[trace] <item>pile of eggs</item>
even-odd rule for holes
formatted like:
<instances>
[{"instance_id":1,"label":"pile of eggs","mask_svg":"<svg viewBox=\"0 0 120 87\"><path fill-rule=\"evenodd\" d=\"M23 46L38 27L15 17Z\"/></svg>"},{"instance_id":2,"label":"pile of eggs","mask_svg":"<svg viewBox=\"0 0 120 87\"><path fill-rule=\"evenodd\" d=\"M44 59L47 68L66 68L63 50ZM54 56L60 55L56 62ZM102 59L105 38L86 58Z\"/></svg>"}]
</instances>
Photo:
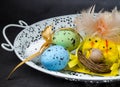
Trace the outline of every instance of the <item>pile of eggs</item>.
<instances>
[{"instance_id":1,"label":"pile of eggs","mask_svg":"<svg viewBox=\"0 0 120 87\"><path fill-rule=\"evenodd\" d=\"M67 65L69 61L69 53L77 48L80 43L80 36L74 29L70 28L65 28L67 29L61 29L53 33L52 38L52 44L38 57L39 61L42 65L45 68L49 70L51 70L55 71L64 69ZM29 48L27 51L26 49L26 53L30 53L29 50L30 52ZM34 44L33 46L35 46ZM38 47L37 49L39 49Z\"/></svg>"}]
</instances>

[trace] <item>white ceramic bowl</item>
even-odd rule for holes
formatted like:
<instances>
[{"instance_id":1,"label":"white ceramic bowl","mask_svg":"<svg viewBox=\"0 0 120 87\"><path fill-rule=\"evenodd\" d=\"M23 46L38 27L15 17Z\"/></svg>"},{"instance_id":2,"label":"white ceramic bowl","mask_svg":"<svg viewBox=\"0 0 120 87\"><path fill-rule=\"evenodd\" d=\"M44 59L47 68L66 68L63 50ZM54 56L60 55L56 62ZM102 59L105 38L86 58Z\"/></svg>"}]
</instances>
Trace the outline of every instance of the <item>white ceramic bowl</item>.
<instances>
[{"instance_id":1,"label":"white ceramic bowl","mask_svg":"<svg viewBox=\"0 0 120 87\"><path fill-rule=\"evenodd\" d=\"M20 60L23 60L26 56L27 55L28 57L29 53L31 53L37 51L40 47L40 44L39 46L38 43L42 43L43 40L41 36L41 30L42 32L44 28L45 29L46 26L52 25L54 26L53 29L54 30L64 27L72 27L74 28L75 26L74 21L73 23L75 17L78 15L76 14L73 15L68 15L56 17L48 19L41 21L38 22L31 25L26 25L28 24L23 21L19 21L19 22L18 26L17 24L10 24L4 27L3 32L3 37L4 35L6 42L7 40L7 45L6 43L2 43L1 45L5 50L10 51L14 51ZM37 63L37 60L32 60L34 61L27 62L26 64L33 68L37 70L45 73L51 75L61 78L64 78L68 80L75 81L81 81L98 82L106 82L120 80L120 76L107 77L93 76L86 74L74 72L68 71L50 71L46 69L45 69L40 65ZM5 33L5 30L9 27L22 27L23 29L16 37L14 41L14 42L13 46L10 41L8 39ZM33 44L35 44L36 43L37 45L35 47ZM12 48L7 48L7 46L9 46ZM35 51L30 51L34 49ZM31 44L33 45L32 47ZM26 51L27 49L27 53Z\"/></svg>"}]
</instances>

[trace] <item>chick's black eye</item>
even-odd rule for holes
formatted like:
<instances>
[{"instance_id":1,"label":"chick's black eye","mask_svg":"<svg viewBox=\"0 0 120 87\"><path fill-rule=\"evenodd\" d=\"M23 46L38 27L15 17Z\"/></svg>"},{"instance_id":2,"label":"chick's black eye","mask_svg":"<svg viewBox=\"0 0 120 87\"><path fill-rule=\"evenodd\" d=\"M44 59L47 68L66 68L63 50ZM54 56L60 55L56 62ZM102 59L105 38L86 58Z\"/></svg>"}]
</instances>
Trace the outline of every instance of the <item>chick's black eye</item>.
<instances>
[{"instance_id":1,"label":"chick's black eye","mask_svg":"<svg viewBox=\"0 0 120 87\"><path fill-rule=\"evenodd\" d=\"M90 41L91 41L90 37L89 40Z\"/></svg>"},{"instance_id":2,"label":"chick's black eye","mask_svg":"<svg viewBox=\"0 0 120 87\"><path fill-rule=\"evenodd\" d=\"M113 47L108 48L111 50L112 48Z\"/></svg>"},{"instance_id":3,"label":"chick's black eye","mask_svg":"<svg viewBox=\"0 0 120 87\"><path fill-rule=\"evenodd\" d=\"M98 41L99 40L95 40L96 44Z\"/></svg>"},{"instance_id":4,"label":"chick's black eye","mask_svg":"<svg viewBox=\"0 0 120 87\"><path fill-rule=\"evenodd\" d=\"M105 48L105 46L102 47Z\"/></svg>"}]
</instances>

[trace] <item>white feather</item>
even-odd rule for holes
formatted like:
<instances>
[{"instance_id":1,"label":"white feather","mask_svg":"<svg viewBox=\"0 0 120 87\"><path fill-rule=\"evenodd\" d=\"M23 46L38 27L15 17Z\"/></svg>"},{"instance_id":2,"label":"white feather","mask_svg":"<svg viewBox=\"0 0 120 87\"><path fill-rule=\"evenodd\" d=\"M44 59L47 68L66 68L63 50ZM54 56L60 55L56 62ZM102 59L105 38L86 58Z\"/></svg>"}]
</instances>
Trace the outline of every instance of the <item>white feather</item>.
<instances>
[{"instance_id":1,"label":"white feather","mask_svg":"<svg viewBox=\"0 0 120 87\"><path fill-rule=\"evenodd\" d=\"M95 14L94 9L95 11L95 6L91 7L90 9L82 11L80 15L76 17L75 22L77 31L79 32L83 31L88 35L92 35L90 36L96 35L104 39L110 40L115 42L120 43L120 13L117 9L116 7L111 11L113 12L108 12L106 11L104 12L100 11L96 16L94 16Z\"/></svg>"}]
</instances>

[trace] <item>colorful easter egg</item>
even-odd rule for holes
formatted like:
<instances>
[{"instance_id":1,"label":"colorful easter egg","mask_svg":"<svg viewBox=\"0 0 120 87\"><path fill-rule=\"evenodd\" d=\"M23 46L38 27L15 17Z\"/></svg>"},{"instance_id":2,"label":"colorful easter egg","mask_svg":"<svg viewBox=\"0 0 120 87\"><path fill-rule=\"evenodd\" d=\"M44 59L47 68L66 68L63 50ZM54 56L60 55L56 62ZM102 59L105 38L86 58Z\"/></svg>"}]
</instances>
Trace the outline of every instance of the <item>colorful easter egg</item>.
<instances>
[{"instance_id":1,"label":"colorful easter egg","mask_svg":"<svg viewBox=\"0 0 120 87\"><path fill-rule=\"evenodd\" d=\"M64 47L66 49L70 51L75 50L78 46L80 42L80 37L79 33L77 33L74 29L70 28L63 28L65 29L60 29L60 30L55 32L53 35L52 39L53 41L52 40L53 44L55 44L60 45Z\"/></svg>"},{"instance_id":2,"label":"colorful easter egg","mask_svg":"<svg viewBox=\"0 0 120 87\"><path fill-rule=\"evenodd\" d=\"M54 45L49 47L41 54L42 55L38 58L40 58L40 62L43 66L44 67L49 70L55 70L53 71L61 70L65 68L69 60L69 55L68 50L67 52L63 46L55 45Z\"/></svg>"}]
</instances>

